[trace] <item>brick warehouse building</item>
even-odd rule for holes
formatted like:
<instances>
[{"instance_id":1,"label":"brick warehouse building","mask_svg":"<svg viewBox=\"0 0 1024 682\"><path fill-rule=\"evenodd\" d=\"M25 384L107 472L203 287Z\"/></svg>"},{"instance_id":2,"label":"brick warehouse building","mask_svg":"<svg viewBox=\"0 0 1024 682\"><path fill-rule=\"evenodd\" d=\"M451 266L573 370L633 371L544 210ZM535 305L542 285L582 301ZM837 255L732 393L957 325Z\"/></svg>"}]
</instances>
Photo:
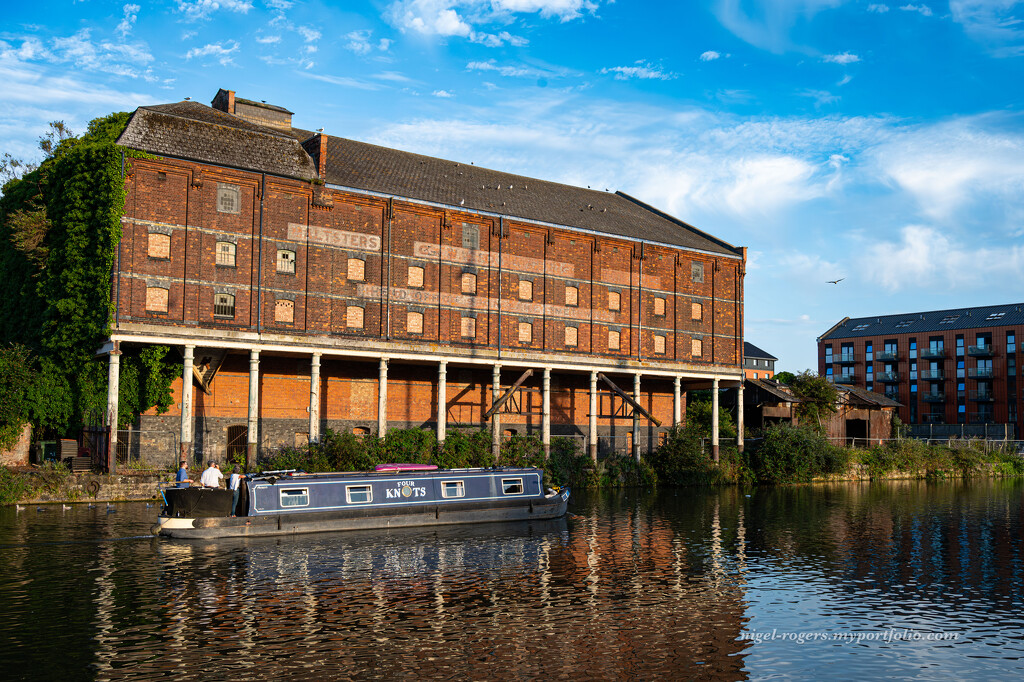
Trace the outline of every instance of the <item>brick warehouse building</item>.
<instances>
[{"instance_id":1,"label":"brick warehouse building","mask_svg":"<svg viewBox=\"0 0 1024 682\"><path fill-rule=\"evenodd\" d=\"M818 339L819 373L838 384L859 386L878 391L901 403L898 416L917 433L982 435L986 433L1015 438L1024 432L1019 409L1021 389L1017 381L1017 339L1024 331L1024 303L860 318L845 318ZM941 424L968 427L938 429ZM992 425L1007 425L1002 429L988 428Z\"/></svg>"},{"instance_id":2,"label":"brick warehouse building","mask_svg":"<svg viewBox=\"0 0 1024 682\"><path fill-rule=\"evenodd\" d=\"M210 107L190 101L137 108L117 143L152 156L127 160L125 213L113 288L115 314L108 344L111 379L107 415L116 414L119 350L131 344L164 344L180 349L184 380L174 385L175 406L167 414L144 414L137 426L145 451L170 460L177 453L216 458L317 440L324 428L384 433L389 427L431 427L443 442L447 428L492 428L496 447L503 435L537 433L548 446L551 434L578 437L595 459L599 451L650 448L666 428L683 419L686 390L735 387L742 391L742 299L745 252L622 193L582 189L292 128L290 110L237 97L221 89Z\"/></svg>"}]
</instances>

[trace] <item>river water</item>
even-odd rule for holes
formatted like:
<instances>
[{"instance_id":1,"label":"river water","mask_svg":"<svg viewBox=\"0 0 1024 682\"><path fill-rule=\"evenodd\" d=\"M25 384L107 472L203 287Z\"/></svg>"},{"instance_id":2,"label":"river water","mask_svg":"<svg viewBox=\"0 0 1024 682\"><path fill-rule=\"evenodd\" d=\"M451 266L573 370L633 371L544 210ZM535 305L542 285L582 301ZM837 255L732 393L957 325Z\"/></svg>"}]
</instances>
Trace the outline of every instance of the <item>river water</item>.
<instances>
[{"instance_id":1,"label":"river water","mask_svg":"<svg viewBox=\"0 0 1024 682\"><path fill-rule=\"evenodd\" d=\"M567 518L554 522L208 542L155 539L147 534L158 509L137 502L104 507L0 509L0 674L6 679L373 679L377 678L516 679L811 678L1002 679L1024 675L1024 561L1022 543L1024 481L853 483L791 487L630 491L575 496Z\"/></svg>"}]
</instances>

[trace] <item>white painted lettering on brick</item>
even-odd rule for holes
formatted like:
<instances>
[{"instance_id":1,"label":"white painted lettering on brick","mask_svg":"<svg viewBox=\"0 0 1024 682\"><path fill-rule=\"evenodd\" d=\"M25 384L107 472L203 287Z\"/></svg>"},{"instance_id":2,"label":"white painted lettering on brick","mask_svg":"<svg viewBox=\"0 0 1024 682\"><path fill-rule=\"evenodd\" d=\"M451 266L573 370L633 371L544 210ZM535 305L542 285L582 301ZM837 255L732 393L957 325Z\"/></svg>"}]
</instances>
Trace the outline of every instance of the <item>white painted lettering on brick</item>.
<instances>
[{"instance_id":1,"label":"white painted lettering on brick","mask_svg":"<svg viewBox=\"0 0 1024 682\"><path fill-rule=\"evenodd\" d=\"M288 240L303 241L349 249L376 252L381 251L381 240L379 236L375 235L351 232L318 226L288 223Z\"/></svg>"}]
</instances>

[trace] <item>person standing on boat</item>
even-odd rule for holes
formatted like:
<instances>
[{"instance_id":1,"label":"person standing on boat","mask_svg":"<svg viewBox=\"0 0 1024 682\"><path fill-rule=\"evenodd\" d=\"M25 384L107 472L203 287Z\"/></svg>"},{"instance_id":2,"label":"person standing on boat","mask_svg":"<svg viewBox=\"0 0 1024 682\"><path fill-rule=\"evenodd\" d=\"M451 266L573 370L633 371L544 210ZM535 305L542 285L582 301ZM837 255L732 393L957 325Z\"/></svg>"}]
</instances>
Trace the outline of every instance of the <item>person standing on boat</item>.
<instances>
[{"instance_id":1,"label":"person standing on boat","mask_svg":"<svg viewBox=\"0 0 1024 682\"><path fill-rule=\"evenodd\" d=\"M224 477L216 462L210 459L208 468L203 473L201 477L200 482L203 486L208 487L219 488L221 481Z\"/></svg>"},{"instance_id":2,"label":"person standing on boat","mask_svg":"<svg viewBox=\"0 0 1024 682\"><path fill-rule=\"evenodd\" d=\"M177 473L176 478L177 488L189 488L192 481L189 477L185 460L180 462L180 467Z\"/></svg>"},{"instance_id":3,"label":"person standing on boat","mask_svg":"<svg viewBox=\"0 0 1024 682\"><path fill-rule=\"evenodd\" d=\"M232 511L231 516L234 517L238 503L240 492L240 480L246 478L246 475L239 472L239 467L235 465L229 478L229 488L232 492L233 501L231 509Z\"/></svg>"}]
</instances>

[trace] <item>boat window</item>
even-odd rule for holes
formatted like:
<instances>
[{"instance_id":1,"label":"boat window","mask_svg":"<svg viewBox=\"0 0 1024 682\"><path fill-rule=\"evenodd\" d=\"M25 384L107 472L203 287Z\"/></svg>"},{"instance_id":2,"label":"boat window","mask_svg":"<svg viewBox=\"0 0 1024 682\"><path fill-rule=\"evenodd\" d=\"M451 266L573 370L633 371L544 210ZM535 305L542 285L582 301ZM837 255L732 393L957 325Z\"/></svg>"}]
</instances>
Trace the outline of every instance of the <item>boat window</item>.
<instances>
[{"instance_id":1,"label":"boat window","mask_svg":"<svg viewBox=\"0 0 1024 682\"><path fill-rule=\"evenodd\" d=\"M442 481L442 496L445 498L456 498L465 496L464 482L460 480L461 481Z\"/></svg>"},{"instance_id":2,"label":"boat window","mask_svg":"<svg viewBox=\"0 0 1024 682\"><path fill-rule=\"evenodd\" d=\"M372 501L372 487L369 485L350 485L346 487L346 492L347 502L352 503L367 503Z\"/></svg>"},{"instance_id":3,"label":"boat window","mask_svg":"<svg viewBox=\"0 0 1024 682\"><path fill-rule=\"evenodd\" d=\"M280 494L281 508L299 507L309 506L309 488L297 488L295 489L281 489Z\"/></svg>"},{"instance_id":4,"label":"boat window","mask_svg":"<svg viewBox=\"0 0 1024 682\"><path fill-rule=\"evenodd\" d=\"M519 494L523 494L523 483L521 478L517 478L513 479L502 479L503 494L508 495Z\"/></svg>"}]
</instances>

